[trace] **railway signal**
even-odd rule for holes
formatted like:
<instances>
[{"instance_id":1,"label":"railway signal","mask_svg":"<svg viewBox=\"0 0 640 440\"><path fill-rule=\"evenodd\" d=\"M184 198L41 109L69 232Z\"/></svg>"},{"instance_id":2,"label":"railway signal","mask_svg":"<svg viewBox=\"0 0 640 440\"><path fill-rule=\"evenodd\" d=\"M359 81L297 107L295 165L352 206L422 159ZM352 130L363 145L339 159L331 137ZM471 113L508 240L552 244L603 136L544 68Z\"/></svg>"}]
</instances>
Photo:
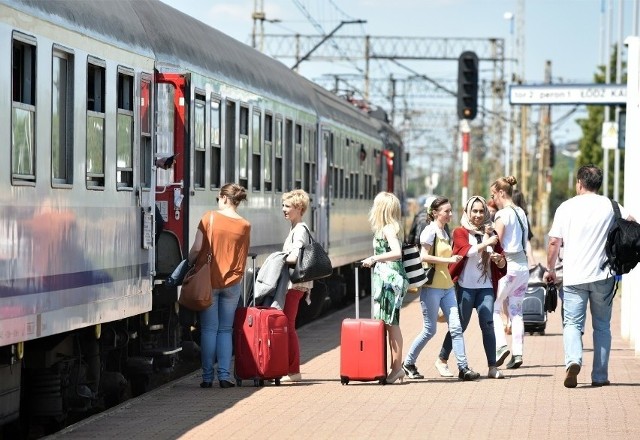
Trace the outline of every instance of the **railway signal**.
<instances>
[{"instance_id":1,"label":"railway signal","mask_svg":"<svg viewBox=\"0 0 640 440\"><path fill-rule=\"evenodd\" d=\"M460 56L458 62L458 81L457 104L457 114L460 119L473 120L477 114L478 86L478 68L479 62L476 53L471 51L465 51Z\"/></svg>"}]
</instances>

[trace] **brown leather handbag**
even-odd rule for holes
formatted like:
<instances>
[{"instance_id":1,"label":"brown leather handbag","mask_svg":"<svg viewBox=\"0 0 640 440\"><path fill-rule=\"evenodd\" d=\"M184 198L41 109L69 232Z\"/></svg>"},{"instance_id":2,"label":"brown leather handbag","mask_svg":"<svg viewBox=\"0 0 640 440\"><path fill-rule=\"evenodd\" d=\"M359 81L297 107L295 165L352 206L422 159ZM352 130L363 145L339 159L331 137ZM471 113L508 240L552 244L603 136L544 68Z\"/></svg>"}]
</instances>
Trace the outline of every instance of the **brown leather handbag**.
<instances>
[{"instance_id":1,"label":"brown leather handbag","mask_svg":"<svg viewBox=\"0 0 640 440\"><path fill-rule=\"evenodd\" d=\"M207 229L207 236L208 240L204 242L195 264L189 270L184 278L178 302L185 307L193 311L201 311L206 309L212 305L212 290L210 272L212 257L211 243L212 237L213 211L210 213L209 226ZM201 256L204 251L206 254L206 258L201 260Z\"/></svg>"}]
</instances>

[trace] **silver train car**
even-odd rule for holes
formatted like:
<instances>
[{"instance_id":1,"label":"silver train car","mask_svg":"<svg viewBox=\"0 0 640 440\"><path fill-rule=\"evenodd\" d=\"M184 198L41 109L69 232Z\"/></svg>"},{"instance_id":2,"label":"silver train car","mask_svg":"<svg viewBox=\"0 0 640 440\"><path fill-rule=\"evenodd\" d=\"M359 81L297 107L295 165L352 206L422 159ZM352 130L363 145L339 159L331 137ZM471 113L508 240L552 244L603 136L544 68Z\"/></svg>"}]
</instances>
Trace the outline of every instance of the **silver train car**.
<instances>
[{"instance_id":1,"label":"silver train car","mask_svg":"<svg viewBox=\"0 0 640 440\"><path fill-rule=\"evenodd\" d=\"M371 254L371 235L366 218L374 195L383 189L404 196L404 151L399 135L381 118L373 117L298 75L280 63L156 0L97 2L89 0L0 0L0 133L4 172L0 173L0 425L12 427L40 422L54 429L63 425L69 415L115 404L128 394L142 394L154 374L171 370L197 323L182 319L177 302L178 291L162 282L187 253L202 214L213 207L220 187L227 182L237 182L248 188L248 202L240 211L252 224L251 247L259 266L269 253L280 250L289 228L280 211L282 193L295 188L305 189L313 200L306 218L315 236L329 252L335 274L318 288L304 319L313 319L328 302L340 302L353 277L352 264ZM165 170L155 166L157 158L173 157L175 165Z\"/></svg>"}]
</instances>

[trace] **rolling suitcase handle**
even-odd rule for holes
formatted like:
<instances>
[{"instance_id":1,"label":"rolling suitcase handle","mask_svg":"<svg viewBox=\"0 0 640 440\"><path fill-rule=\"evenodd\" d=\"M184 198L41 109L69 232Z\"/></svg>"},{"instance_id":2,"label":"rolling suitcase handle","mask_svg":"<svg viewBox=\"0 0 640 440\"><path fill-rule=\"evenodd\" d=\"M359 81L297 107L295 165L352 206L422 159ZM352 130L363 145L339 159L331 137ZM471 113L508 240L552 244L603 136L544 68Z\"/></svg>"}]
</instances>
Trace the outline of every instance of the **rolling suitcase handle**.
<instances>
[{"instance_id":1,"label":"rolling suitcase handle","mask_svg":"<svg viewBox=\"0 0 640 440\"><path fill-rule=\"evenodd\" d=\"M362 267L362 262L359 261L354 263L355 273L354 271L355 277L355 319L359 319L360 310L359 309L360 294L359 285L359 268ZM371 303L370 316L373 319L374 303L373 296L374 295L370 294Z\"/></svg>"},{"instance_id":2,"label":"rolling suitcase handle","mask_svg":"<svg viewBox=\"0 0 640 440\"><path fill-rule=\"evenodd\" d=\"M255 285L256 279L255 264L257 253L249 252L247 255L247 257L251 258L252 270L252 276L253 278L250 293L247 284L247 280L245 275L244 279L243 306L249 306L251 301L255 307Z\"/></svg>"}]
</instances>

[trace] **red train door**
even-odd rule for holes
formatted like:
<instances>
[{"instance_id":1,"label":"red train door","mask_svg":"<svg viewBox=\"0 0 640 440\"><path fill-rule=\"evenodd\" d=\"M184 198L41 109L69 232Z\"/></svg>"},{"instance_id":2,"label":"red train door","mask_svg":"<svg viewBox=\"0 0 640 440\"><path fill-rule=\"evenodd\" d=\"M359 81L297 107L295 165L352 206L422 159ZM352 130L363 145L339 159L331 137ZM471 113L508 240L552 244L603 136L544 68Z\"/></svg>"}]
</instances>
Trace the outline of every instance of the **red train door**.
<instances>
[{"instance_id":1,"label":"red train door","mask_svg":"<svg viewBox=\"0 0 640 440\"><path fill-rule=\"evenodd\" d=\"M185 195L189 186L188 166L189 162L187 143L188 138L188 75L176 74L158 73L156 78L156 144L155 163L157 167L156 180L156 203L165 222L164 231L158 244L156 268L158 275L162 276L169 273L186 255L188 243L188 212L187 205L188 199ZM163 167L168 161L171 166Z\"/></svg>"},{"instance_id":2,"label":"red train door","mask_svg":"<svg viewBox=\"0 0 640 440\"><path fill-rule=\"evenodd\" d=\"M386 149L382 151L381 176L381 191L385 191L389 192L394 193L394 151Z\"/></svg>"}]
</instances>

